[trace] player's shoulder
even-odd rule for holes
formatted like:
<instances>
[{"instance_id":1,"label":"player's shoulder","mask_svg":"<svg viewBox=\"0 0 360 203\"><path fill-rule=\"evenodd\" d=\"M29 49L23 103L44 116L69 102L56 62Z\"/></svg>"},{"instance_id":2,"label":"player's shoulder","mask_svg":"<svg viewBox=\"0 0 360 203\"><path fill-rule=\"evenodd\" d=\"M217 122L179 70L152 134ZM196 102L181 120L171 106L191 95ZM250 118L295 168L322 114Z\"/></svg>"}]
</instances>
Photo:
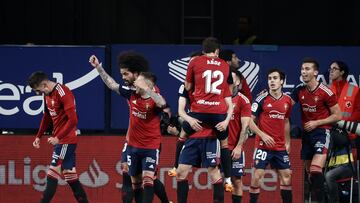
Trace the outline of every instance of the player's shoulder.
<instances>
[{"instance_id":1,"label":"player's shoulder","mask_svg":"<svg viewBox=\"0 0 360 203\"><path fill-rule=\"evenodd\" d=\"M58 83L57 83L55 87L55 90L60 97L62 97L68 95L72 95L72 93L70 89L65 85Z\"/></svg>"},{"instance_id":2,"label":"player's shoulder","mask_svg":"<svg viewBox=\"0 0 360 203\"><path fill-rule=\"evenodd\" d=\"M262 91L262 92L258 94L255 100L255 102L259 103L263 101L269 94L269 92L267 91Z\"/></svg>"},{"instance_id":3,"label":"player's shoulder","mask_svg":"<svg viewBox=\"0 0 360 203\"><path fill-rule=\"evenodd\" d=\"M333 91L328 87L324 84L322 83L319 84L319 89L323 91L324 92L329 96L330 96L334 95Z\"/></svg>"},{"instance_id":4,"label":"player's shoulder","mask_svg":"<svg viewBox=\"0 0 360 203\"><path fill-rule=\"evenodd\" d=\"M238 94L239 98L242 98L240 99L246 103L246 104L250 103L250 101L245 95L240 92L238 92L237 96Z\"/></svg>"},{"instance_id":5,"label":"player's shoulder","mask_svg":"<svg viewBox=\"0 0 360 203\"><path fill-rule=\"evenodd\" d=\"M305 89L306 85L305 83L301 83L297 85L296 84L295 89L299 90L304 89Z\"/></svg>"},{"instance_id":6,"label":"player's shoulder","mask_svg":"<svg viewBox=\"0 0 360 203\"><path fill-rule=\"evenodd\" d=\"M291 92L284 92L283 95L284 99L290 99L291 100L292 99L290 93Z\"/></svg>"}]
</instances>

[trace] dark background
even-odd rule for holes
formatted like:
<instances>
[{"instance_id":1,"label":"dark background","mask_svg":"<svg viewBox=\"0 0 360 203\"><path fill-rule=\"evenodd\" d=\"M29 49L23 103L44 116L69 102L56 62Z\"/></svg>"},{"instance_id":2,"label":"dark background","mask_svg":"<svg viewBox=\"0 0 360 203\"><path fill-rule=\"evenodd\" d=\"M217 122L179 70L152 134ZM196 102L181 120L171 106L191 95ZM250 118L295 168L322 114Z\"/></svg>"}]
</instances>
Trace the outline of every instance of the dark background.
<instances>
[{"instance_id":1,"label":"dark background","mask_svg":"<svg viewBox=\"0 0 360 203\"><path fill-rule=\"evenodd\" d=\"M252 18L254 29L263 44L296 45L360 45L360 1L353 0L317 1L312 0L294 1L237 0L224 1L208 0L157 0L153 1L145 0L72 0L60 1L38 0L34 1L24 0L2 0L0 4L0 44L24 44L28 43L41 44L88 45L119 43L157 43L164 44L198 43L201 39L212 34L224 43L231 44L236 36L236 23L239 16L248 16ZM211 18L183 19L183 16L211 16L211 2L213 2L213 32L211 32ZM196 36L200 39L183 39L183 36Z\"/></svg>"}]
</instances>

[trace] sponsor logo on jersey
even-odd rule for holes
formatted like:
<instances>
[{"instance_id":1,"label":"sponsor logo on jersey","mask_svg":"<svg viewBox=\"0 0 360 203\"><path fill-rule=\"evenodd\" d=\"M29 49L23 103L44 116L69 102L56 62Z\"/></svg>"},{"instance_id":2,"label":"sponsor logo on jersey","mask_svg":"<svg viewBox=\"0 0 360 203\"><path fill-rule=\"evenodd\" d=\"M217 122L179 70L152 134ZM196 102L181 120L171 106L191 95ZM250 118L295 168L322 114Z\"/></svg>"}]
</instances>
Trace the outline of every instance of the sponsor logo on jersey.
<instances>
[{"instance_id":1,"label":"sponsor logo on jersey","mask_svg":"<svg viewBox=\"0 0 360 203\"><path fill-rule=\"evenodd\" d=\"M198 99L197 104L204 105L215 106L219 106L220 104L220 102L214 101L199 100Z\"/></svg>"},{"instance_id":2,"label":"sponsor logo on jersey","mask_svg":"<svg viewBox=\"0 0 360 203\"><path fill-rule=\"evenodd\" d=\"M285 117L285 113L274 110L271 110L269 113L269 117L275 119L279 119L283 120Z\"/></svg>"},{"instance_id":3,"label":"sponsor logo on jersey","mask_svg":"<svg viewBox=\"0 0 360 203\"><path fill-rule=\"evenodd\" d=\"M302 104L302 108L304 112L316 112L317 110L316 111L316 106L312 106L307 104Z\"/></svg>"}]
</instances>

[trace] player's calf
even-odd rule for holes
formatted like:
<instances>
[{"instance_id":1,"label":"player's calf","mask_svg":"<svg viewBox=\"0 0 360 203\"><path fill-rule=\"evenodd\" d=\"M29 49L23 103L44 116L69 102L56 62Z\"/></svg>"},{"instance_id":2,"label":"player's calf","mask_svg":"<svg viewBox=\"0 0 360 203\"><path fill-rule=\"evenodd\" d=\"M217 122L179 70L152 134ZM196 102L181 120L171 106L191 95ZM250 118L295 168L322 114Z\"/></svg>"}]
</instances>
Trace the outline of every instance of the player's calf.
<instances>
[{"instance_id":1,"label":"player's calf","mask_svg":"<svg viewBox=\"0 0 360 203\"><path fill-rule=\"evenodd\" d=\"M85 192L78 178L78 176L75 170L75 169L71 170L64 170L63 174L65 178L65 180L69 185L71 188L73 192L74 196L79 203L88 203L87 197Z\"/></svg>"},{"instance_id":2,"label":"player's calf","mask_svg":"<svg viewBox=\"0 0 360 203\"><path fill-rule=\"evenodd\" d=\"M46 203L50 202L54 195L55 195L58 183L58 179L60 178L60 174L57 172L56 168L50 167L47 174L47 180L46 187L41 200L40 199L40 203Z\"/></svg>"}]
</instances>

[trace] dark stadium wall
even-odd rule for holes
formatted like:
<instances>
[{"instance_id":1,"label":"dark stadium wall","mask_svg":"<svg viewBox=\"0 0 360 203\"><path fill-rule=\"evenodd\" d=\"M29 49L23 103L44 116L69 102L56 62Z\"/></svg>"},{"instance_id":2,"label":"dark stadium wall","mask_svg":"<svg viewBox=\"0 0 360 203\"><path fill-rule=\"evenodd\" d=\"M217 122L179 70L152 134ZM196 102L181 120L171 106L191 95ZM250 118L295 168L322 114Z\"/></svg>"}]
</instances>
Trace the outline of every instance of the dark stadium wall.
<instances>
[{"instance_id":1,"label":"dark stadium wall","mask_svg":"<svg viewBox=\"0 0 360 203\"><path fill-rule=\"evenodd\" d=\"M182 2L192 4L186 7L186 13L194 13L199 15L210 6L207 0L192 1L188 0L168 1L164 0L154 1L146 1L136 0L132 1L120 0L97 1L93 0L47 1L43 0L35 1L18 0L14 1L6 0L0 2L0 22L1 26L0 39L0 44L24 44L28 43L43 44L72 44L77 45L92 44L126 43L160 43L177 44L181 43L181 24ZM232 43L236 30L235 23L238 16L250 16L253 20L256 32L264 43L293 45L354 45L359 44L360 39L360 2L355 0L349 1L337 1L327 2L306 0L297 2L267 1L238 1L233 0L229 1L214 1L214 31L216 36L226 43ZM187 30L196 29L197 25L187 27Z\"/></svg>"}]
</instances>

